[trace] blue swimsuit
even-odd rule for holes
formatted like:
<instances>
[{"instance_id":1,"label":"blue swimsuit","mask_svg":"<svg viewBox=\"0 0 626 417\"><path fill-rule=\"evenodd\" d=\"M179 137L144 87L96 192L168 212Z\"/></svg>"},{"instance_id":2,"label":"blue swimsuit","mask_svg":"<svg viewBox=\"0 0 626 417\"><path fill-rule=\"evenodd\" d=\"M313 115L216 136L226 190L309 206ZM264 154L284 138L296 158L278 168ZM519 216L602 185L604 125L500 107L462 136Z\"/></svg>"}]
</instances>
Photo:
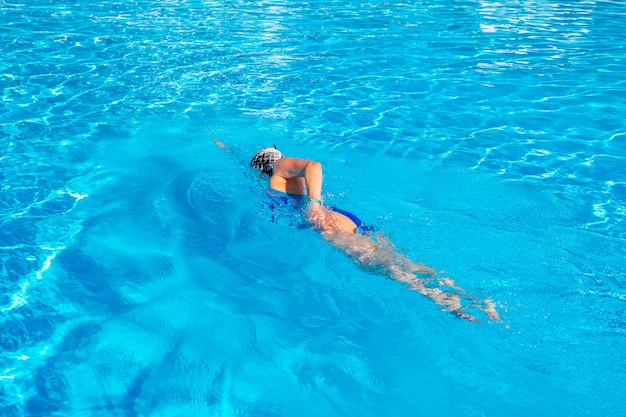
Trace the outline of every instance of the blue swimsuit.
<instances>
[{"instance_id":1,"label":"blue swimsuit","mask_svg":"<svg viewBox=\"0 0 626 417\"><path fill-rule=\"evenodd\" d=\"M267 189L267 192L270 197L269 207L273 212L279 208L292 207L296 209L302 209L306 207L307 201L306 196L302 195L287 194L276 190ZM332 206L324 206L331 210L347 217L357 226L357 231L361 234L369 234L375 229L372 227L365 224L354 214L345 210ZM301 224L298 228L306 228L310 227L309 223L305 225ZM272 222L276 221L274 214L272 214Z\"/></svg>"}]
</instances>

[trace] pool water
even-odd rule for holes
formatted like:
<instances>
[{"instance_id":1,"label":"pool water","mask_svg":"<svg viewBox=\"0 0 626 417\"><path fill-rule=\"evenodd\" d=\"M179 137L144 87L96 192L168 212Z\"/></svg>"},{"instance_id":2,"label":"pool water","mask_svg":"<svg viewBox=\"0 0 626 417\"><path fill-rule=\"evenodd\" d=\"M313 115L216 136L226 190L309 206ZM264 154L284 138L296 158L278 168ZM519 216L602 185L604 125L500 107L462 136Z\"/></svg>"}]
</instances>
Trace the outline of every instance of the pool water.
<instances>
[{"instance_id":1,"label":"pool water","mask_svg":"<svg viewBox=\"0 0 626 417\"><path fill-rule=\"evenodd\" d=\"M334 1L284 2L163 1L109 2L58 5L38 0L27 4L0 2L0 87L3 93L0 108L0 309L0 416L621 416L626 394L626 167L626 42L624 9L618 1L581 1L570 4L540 1L482 2L433 0L401 3ZM504 320L472 323L454 317L404 285L364 269L309 229L296 228L299 213L274 219L264 200L264 182L247 164L256 149L276 144L285 154L320 160L324 166L324 201L353 212L385 233L403 254L437 269L475 296L494 300ZM228 154L214 145L213 136L232 147Z\"/></svg>"}]
</instances>

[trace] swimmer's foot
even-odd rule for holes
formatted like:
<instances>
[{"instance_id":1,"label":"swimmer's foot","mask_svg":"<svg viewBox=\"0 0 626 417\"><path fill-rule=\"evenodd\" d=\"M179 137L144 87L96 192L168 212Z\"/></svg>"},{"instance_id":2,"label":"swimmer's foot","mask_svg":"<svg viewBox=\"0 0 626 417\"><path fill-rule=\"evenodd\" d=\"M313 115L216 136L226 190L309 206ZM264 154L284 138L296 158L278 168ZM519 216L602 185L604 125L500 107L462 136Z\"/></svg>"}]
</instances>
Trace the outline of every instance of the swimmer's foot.
<instances>
[{"instance_id":1,"label":"swimmer's foot","mask_svg":"<svg viewBox=\"0 0 626 417\"><path fill-rule=\"evenodd\" d=\"M495 307L495 303L491 300L487 299L486 301L485 299L485 308L484 310L488 317L492 320L501 321L500 314L496 311Z\"/></svg>"},{"instance_id":2,"label":"swimmer's foot","mask_svg":"<svg viewBox=\"0 0 626 417\"><path fill-rule=\"evenodd\" d=\"M455 286L455 282L450 278L442 278L438 280L438 282L440 287L446 286L453 287Z\"/></svg>"}]
</instances>

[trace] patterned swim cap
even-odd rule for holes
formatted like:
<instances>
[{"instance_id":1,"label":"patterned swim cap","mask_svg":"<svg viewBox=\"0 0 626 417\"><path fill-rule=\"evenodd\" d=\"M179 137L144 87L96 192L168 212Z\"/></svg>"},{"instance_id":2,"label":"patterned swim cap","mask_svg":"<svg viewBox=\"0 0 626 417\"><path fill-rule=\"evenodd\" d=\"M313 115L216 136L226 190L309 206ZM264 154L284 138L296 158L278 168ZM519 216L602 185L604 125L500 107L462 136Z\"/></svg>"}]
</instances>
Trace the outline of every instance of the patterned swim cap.
<instances>
[{"instance_id":1,"label":"patterned swim cap","mask_svg":"<svg viewBox=\"0 0 626 417\"><path fill-rule=\"evenodd\" d=\"M274 148L265 148L258 151L253 157L250 163L250 166L261 170L262 172L267 173L271 172L273 169L274 162L282 158L283 156L281 152Z\"/></svg>"}]
</instances>

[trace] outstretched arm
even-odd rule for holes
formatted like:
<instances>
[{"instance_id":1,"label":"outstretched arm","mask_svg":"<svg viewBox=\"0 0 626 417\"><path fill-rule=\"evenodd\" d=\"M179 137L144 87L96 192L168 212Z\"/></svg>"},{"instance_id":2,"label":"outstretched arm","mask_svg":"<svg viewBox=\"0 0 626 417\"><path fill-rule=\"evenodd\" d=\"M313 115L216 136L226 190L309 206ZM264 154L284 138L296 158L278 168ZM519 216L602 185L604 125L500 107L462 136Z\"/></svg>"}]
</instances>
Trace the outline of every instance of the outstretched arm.
<instances>
[{"instance_id":1,"label":"outstretched arm","mask_svg":"<svg viewBox=\"0 0 626 417\"><path fill-rule=\"evenodd\" d=\"M212 138L213 142L219 147L223 149L228 152L230 152L230 148L226 145L220 141L215 138Z\"/></svg>"}]
</instances>

